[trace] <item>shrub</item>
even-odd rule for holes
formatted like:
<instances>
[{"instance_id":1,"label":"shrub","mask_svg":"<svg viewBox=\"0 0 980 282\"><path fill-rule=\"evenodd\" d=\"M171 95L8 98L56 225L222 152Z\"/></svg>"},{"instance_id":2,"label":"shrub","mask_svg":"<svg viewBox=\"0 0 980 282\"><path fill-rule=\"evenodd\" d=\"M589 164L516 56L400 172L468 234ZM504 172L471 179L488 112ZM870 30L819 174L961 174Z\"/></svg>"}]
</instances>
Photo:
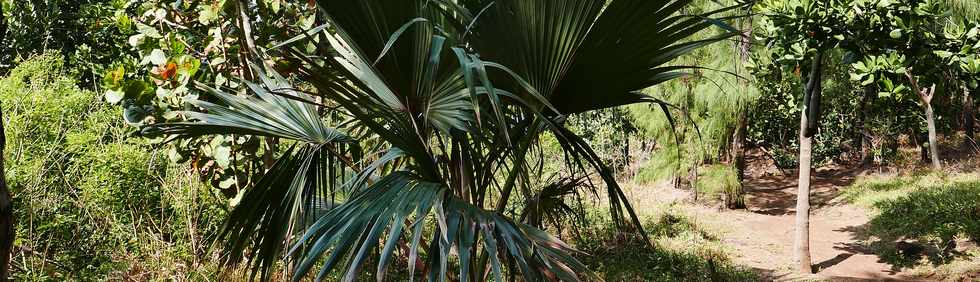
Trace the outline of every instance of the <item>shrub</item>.
<instances>
[{"instance_id":1,"label":"shrub","mask_svg":"<svg viewBox=\"0 0 980 282\"><path fill-rule=\"evenodd\" d=\"M199 269L217 269L200 263L199 257L204 256L207 244L201 243L208 234L212 234L224 212L222 202L184 175L185 167L169 163L163 154L151 152L151 148L143 139L129 138L133 130L120 123L121 111L105 105L94 92L77 89L76 81L66 74L60 56L49 53L27 60L0 81L0 92L7 136L6 174L14 198L17 238L15 243L14 278L25 280L100 280L129 277L138 280L186 276Z\"/></svg>"},{"instance_id":2,"label":"shrub","mask_svg":"<svg viewBox=\"0 0 980 282\"><path fill-rule=\"evenodd\" d=\"M717 164L719 165L711 165L700 169L699 178L696 183L698 191L707 195L713 198L723 198L727 207L744 207L744 194L742 191L742 185L738 178L737 172L732 166Z\"/></svg>"}]
</instances>

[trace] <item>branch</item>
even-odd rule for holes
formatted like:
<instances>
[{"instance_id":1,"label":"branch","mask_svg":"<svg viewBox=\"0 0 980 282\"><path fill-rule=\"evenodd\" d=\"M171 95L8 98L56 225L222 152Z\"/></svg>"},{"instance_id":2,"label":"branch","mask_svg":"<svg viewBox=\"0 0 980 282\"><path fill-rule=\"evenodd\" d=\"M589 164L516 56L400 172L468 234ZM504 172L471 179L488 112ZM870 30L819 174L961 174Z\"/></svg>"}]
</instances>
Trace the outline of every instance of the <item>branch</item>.
<instances>
[{"instance_id":1,"label":"branch","mask_svg":"<svg viewBox=\"0 0 980 282\"><path fill-rule=\"evenodd\" d=\"M921 100L926 104L930 104L933 95L935 91L935 83L929 88L921 88L919 87L917 79L913 76L911 72L911 67L905 73L907 77L912 85L912 87L920 97Z\"/></svg>"}]
</instances>

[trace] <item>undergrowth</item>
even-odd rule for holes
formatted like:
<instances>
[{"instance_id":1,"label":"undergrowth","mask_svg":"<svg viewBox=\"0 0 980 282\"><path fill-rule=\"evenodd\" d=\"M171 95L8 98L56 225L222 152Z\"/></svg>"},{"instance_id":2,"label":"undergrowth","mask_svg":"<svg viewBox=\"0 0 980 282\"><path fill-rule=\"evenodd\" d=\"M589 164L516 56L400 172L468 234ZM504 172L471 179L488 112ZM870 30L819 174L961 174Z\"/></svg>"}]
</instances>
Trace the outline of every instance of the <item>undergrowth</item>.
<instances>
[{"instance_id":1,"label":"undergrowth","mask_svg":"<svg viewBox=\"0 0 980 282\"><path fill-rule=\"evenodd\" d=\"M120 110L104 104L95 92L78 89L76 80L66 73L60 56L50 53L27 60L0 81L0 91L7 139L6 175L14 200L16 237L12 262L12 278L16 280L39 281L160 280L199 280L206 277L216 277L219 268L207 243L220 225L225 213L226 202L190 176L188 167L171 163L144 140L131 137L133 129L121 124Z\"/></svg>"},{"instance_id":2,"label":"undergrowth","mask_svg":"<svg viewBox=\"0 0 980 282\"><path fill-rule=\"evenodd\" d=\"M975 247L980 238L980 175L973 173L947 175L939 173L918 172L906 175L864 176L845 189L842 195L845 200L868 209L872 219L867 225L860 228L859 237L884 261L898 268L912 268L913 272L939 278L955 278L980 271L980 261L977 257L979 250Z\"/></svg>"},{"instance_id":3,"label":"undergrowth","mask_svg":"<svg viewBox=\"0 0 980 282\"><path fill-rule=\"evenodd\" d=\"M593 221L594 230L584 232L579 238L571 240L577 248L587 254L580 257L598 277L605 281L757 281L756 274L749 269L734 264L729 257L729 252L720 241L719 231L713 226L688 215L681 209L669 205L653 208L645 207L644 211L654 211L644 216L644 227L652 242L649 246L637 235L619 232L609 220L598 218Z\"/></svg>"}]
</instances>

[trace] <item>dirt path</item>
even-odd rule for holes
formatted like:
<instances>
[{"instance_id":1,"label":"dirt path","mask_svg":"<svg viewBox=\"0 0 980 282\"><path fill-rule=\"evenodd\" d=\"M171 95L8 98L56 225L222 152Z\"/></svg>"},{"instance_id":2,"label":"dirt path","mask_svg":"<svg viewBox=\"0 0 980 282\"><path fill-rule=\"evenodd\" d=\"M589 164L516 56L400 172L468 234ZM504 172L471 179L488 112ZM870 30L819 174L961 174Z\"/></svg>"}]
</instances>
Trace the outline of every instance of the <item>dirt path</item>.
<instances>
[{"instance_id":1,"label":"dirt path","mask_svg":"<svg viewBox=\"0 0 980 282\"><path fill-rule=\"evenodd\" d=\"M869 221L866 211L861 208L844 203L836 199L840 189L852 183L859 171L839 168L824 168L816 170L812 185L811 204L813 208L811 216L811 254L818 277L835 281L917 281L882 262L856 239L856 233ZM766 280L779 281L793 280L801 277L795 275L793 249L795 208L797 180L795 171L788 171L785 176L780 174L761 176L752 172L746 181L748 209L739 211L723 211L721 216L731 223L732 230L724 237L725 244L734 247L739 255L736 260L741 263L760 270L766 276Z\"/></svg>"}]
</instances>

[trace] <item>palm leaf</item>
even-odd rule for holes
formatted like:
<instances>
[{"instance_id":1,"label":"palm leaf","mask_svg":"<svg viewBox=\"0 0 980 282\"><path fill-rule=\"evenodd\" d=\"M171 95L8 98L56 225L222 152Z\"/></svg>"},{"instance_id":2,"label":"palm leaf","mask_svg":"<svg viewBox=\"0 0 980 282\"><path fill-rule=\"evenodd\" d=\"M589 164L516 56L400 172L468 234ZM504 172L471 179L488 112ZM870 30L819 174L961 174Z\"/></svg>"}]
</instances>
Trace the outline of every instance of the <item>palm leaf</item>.
<instances>
[{"instance_id":1,"label":"palm leaf","mask_svg":"<svg viewBox=\"0 0 980 282\"><path fill-rule=\"evenodd\" d=\"M200 100L190 100L188 103L204 111L183 111L179 113L189 121L183 122L168 123L160 126L160 132L171 136L188 137L219 134L231 134L254 135L285 138L315 144L324 144L336 142L352 142L351 138L335 129L326 126L312 104L290 99L282 95L288 95L300 99L312 101L311 97L303 93L289 90L290 88L282 79L274 80L265 76L261 71L256 73L268 80L266 85L260 86L250 82L245 82L255 95L246 97L229 94L202 84L197 84L223 104L218 104Z\"/></svg>"},{"instance_id":2,"label":"palm leaf","mask_svg":"<svg viewBox=\"0 0 980 282\"><path fill-rule=\"evenodd\" d=\"M331 211L316 222L293 249L294 254L303 253L292 280L299 280L314 267L324 254L330 253L315 279L321 280L338 267L346 270L342 281L353 281L367 259L367 252L382 245L378 267L378 280L382 280L394 254L395 244L401 240L410 241L413 253L409 255L409 262L415 261L423 232L421 226L431 217L437 224L426 262L428 272L433 279L443 281L448 270L447 261L453 249L459 250L460 262L468 262L471 248L482 238L484 251L492 255L492 266L496 281L505 281L502 273L503 265L496 255L505 253L507 259L519 261L519 271L528 280L539 281L549 274L566 281L579 281L579 273L586 273L585 266L569 255L574 250L560 241L535 228L514 222L497 214L480 209L448 193L448 189L440 184L422 181L406 171L385 176L362 193ZM458 268L460 278L464 281L474 273L464 264Z\"/></svg>"}]
</instances>

